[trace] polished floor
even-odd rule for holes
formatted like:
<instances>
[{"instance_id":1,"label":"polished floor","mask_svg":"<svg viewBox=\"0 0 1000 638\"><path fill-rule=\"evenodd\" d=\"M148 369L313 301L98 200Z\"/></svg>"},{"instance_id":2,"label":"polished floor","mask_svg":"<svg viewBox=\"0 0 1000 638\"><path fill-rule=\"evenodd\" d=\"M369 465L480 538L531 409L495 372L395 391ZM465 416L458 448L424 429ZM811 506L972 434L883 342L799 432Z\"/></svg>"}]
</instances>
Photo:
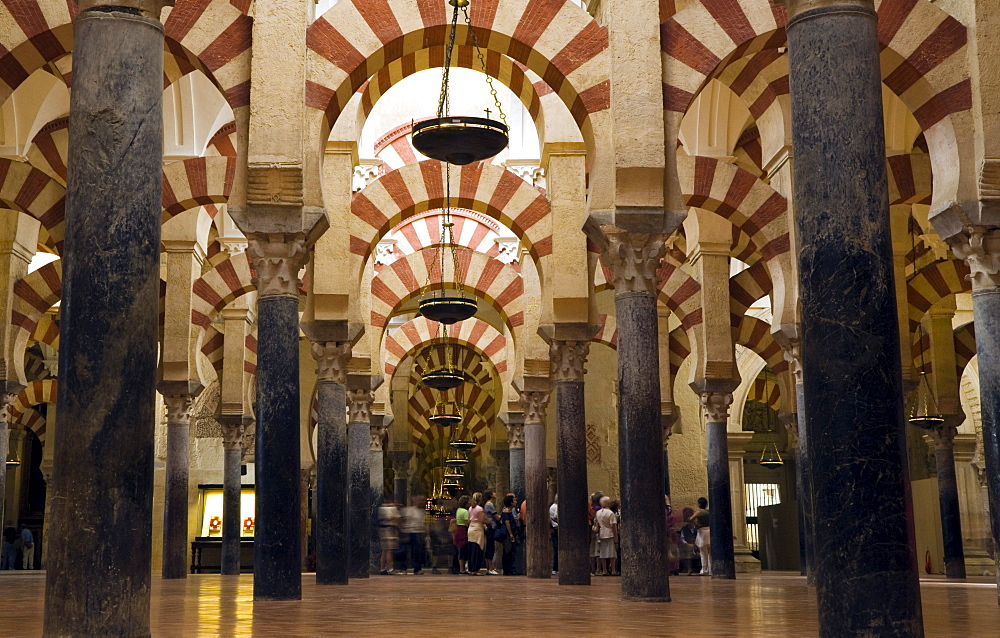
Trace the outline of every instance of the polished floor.
<instances>
[{"instance_id":1,"label":"polished floor","mask_svg":"<svg viewBox=\"0 0 1000 638\"><path fill-rule=\"evenodd\" d=\"M186 580L165 582L154 577L151 618L154 636L276 636L282 638L337 635L366 636L518 635L523 636L816 636L816 595L800 576L787 574L743 575L736 581L715 581L699 577L679 577L671 579L672 603L621 603L618 578L595 578L592 587L559 587L554 580L530 581L524 578L439 576L429 575L377 576L342 587L317 587L312 575L305 576L302 602L253 603L251 575L224 578L217 575L189 576ZM995 582L980 578L957 584L936 579L921 582L926 636L1000 636L1000 613ZM1 572L0 577L0 637L39 636L42 630L43 573Z\"/></svg>"}]
</instances>

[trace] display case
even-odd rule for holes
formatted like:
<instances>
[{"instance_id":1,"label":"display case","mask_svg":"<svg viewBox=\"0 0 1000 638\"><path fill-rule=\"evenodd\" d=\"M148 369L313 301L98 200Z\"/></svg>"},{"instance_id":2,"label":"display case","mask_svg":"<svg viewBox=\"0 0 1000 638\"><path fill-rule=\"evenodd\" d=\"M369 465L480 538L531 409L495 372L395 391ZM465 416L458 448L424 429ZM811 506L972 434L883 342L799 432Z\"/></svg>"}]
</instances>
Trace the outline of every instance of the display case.
<instances>
[{"instance_id":1,"label":"display case","mask_svg":"<svg viewBox=\"0 0 1000 638\"><path fill-rule=\"evenodd\" d=\"M218 484L200 484L199 489L200 493L199 504L201 514L200 535L196 537L192 543L192 556L191 573L218 573L221 569L221 556L223 513L223 486ZM253 566L253 538L255 530L255 485L241 485L241 506L240 510L241 530L241 570L250 572Z\"/></svg>"}]
</instances>

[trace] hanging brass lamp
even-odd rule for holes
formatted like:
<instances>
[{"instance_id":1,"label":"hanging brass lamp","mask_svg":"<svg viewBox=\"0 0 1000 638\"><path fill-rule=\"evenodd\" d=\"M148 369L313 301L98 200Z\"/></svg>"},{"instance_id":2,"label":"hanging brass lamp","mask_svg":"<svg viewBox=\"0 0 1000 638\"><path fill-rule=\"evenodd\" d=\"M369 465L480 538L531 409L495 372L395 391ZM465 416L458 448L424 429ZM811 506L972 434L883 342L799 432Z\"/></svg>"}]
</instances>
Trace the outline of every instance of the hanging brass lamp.
<instances>
[{"instance_id":1,"label":"hanging brass lamp","mask_svg":"<svg viewBox=\"0 0 1000 638\"><path fill-rule=\"evenodd\" d=\"M484 56L479 46L476 29L472 27L468 10L469 0L448 0L454 8L446 46L441 89L436 116L412 126L412 141L414 148L426 156L449 164L464 165L494 157L506 148L509 142L509 128L491 76L488 71ZM490 110L486 110L487 117L454 116L449 113L450 72L457 31L457 25L460 10L463 15L497 109L500 121L490 119Z\"/></svg>"},{"instance_id":2,"label":"hanging brass lamp","mask_svg":"<svg viewBox=\"0 0 1000 638\"><path fill-rule=\"evenodd\" d=\"M769 369L765 368L764 373L764 405L766 413L766 424L765 443L758 464L764 468L773 470L785 465L777 445L777 436L775 433L777 426L776 410L769 405L768 394L768 383L776 383L772 373Z\"/></svg>"},{"instance_id":3,"label":"hanging brass lamp","mask_svg":"<svg viewBox=\"0 0 1000 638\"><path fill-rule=\"evenodd\" d=\"M465 375L453 361L451 344L447 341L448 335L448 325L440 325L444 338L444 350L445 358L444 365L432 368L423 372L420 378L423 384L433 389L440 390L449 390L461 386L465 381Z\"/></svg>"},{"instance_id":4,"label":"hanging brass lamp","mask_svg":"<svg viewBox=\"0 0 1000 638\"><path fill-rule=\"evenodd\" d=\"M908 412L908 422L912 425L925 429L933 429L944 423L944 418L938 409L935 397L926 372L921 370L917 387L913 394Z\"/></svg>"},{"instance_id":5,"label":"hanging brass lamp","mask_svg":"<svg viewBox=\"0 0 1000 638\"><path fill-rule=\"evenodd\" d=\"M8 454L5 463L5 468L14 468L20 466L21 462L16 446L14 446L9 448Z\"/></svg>"},{"instance_id":6,"label":"hanging brass lamp","mask_svg":"<svg viewBox=\"0 0 1000 638\"><path fill-rule=\"evenodd\" d=\"M449 402L445 403L440 403L435 407L434 412L427 418L433 425L443 428L455 427L462 422L463 416L458 406L455 402Z\"/></svg>"},{"instance_id":7,"label":"hanging brass lamp","mask_svg":"<svg viewBox=\"0 0 1000 638\"><path fill-rule=\"evenodd\" d=\"M758 464L768 469L776 469L782 466L784 462L777 447L776 441L771 440L766 443L762 451Z\"/></svg>"}]
</instances>

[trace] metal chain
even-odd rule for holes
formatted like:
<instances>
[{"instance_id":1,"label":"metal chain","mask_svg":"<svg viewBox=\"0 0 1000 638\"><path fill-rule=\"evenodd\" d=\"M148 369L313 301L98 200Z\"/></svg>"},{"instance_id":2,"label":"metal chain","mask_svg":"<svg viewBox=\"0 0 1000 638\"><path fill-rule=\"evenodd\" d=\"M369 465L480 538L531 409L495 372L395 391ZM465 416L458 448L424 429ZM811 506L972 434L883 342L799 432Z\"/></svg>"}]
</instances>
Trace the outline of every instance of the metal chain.
<instances>
[{"instance_id":1,"label":"metal chain","mask_svg":"<svg viewBox=\"0 0 1000 638\"><path fill-rule=\"evenodd\" d=\"M471 19L467 7L462 7L462 11L472 39L473 45L475 49L488 85L498 111L500 119L506 127L507 121L500 102L497 91L493 83L493 79L488 72L485 57L479 45L476 30L471 24Z\"/></svg>"},{"instance_id":2,"label":"metal chain","mask_svg":"<svg viewBox=\"0 0 1000 638\"><path fill-rule=\"evenodd\" d=\"M455 43L459 10L457 4L454 8L450 33L449 40L446 46L441 92L439 98L437 113L437 118L446 117L449 112L449 92L450 72L452 56Z\"/></svg>"}]
</instances>

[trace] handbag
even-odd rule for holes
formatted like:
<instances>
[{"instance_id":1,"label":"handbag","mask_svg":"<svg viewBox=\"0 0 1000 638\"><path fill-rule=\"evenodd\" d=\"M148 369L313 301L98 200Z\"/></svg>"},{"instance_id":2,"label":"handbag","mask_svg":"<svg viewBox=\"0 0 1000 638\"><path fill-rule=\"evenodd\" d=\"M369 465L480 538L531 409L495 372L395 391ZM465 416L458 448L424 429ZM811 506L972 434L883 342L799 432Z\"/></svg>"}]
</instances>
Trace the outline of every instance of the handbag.
<instances>
[{"instance_id":1,"label":"handbag","mask_svg":"<svg viewBox=\"0 0 1000 638\"><path fill-rule=\"evenodd\" d=\"M502 543L506 541L507 537L507 532L506 525L501 525L492 530L493 536L494 541Z\"/></svg>"}]
</instances>

